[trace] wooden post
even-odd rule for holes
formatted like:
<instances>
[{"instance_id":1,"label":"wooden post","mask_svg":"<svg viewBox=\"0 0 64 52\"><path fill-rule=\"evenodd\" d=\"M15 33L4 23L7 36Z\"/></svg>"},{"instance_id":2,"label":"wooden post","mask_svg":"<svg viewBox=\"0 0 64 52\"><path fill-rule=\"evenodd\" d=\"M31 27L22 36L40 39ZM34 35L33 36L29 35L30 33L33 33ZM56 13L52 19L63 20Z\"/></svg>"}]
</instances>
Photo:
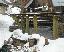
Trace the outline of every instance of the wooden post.
<instances>
[{"instance_id":1,"label":"wooden post","mask_svg":"<svg viewBox=\"0 0 64 52\"><path fill-rule=\"evenodd\" d=\"M22 15L21 18L21 28L23 33L25 33L26 26L25 28L25 26L26 22L24 17L26 17Z\"/></svg>"},{"instance_id":2,"label":"wooden post","mask_svg":"<svg viewBox=\"0 0 64 52\"><path fill-rule=\"evenodd\" d=\"M35 14L33 18L34 29L34 33L37 33L38 29L37 24L37 16Z\"/></svg>"},{"instance_id":3,"label":"wooden post","mask_svg":"<svg viewBox=\"0 0 64 52\"><path fill-rule=\"evenodd\" d=\"M23 28L23 16L21 14L21 20L20 29L24 30L23 29L22 26Z\"/></svg>"},{"instance_id":4,"label":"wooden post","mask_svg":"<svg viewBox=\"0 0 64 52\"><path fill-rule=\"evenodd\" d=\"M30 16L26 15L26 31L25 32L29 34L29 17Z\"/></svg>"},{"instance_id":5,"label":"wooden post","mask_svg":"<svg viewBox=\"0 0 64 52\"><path fill-rule=\"evenodd\" d=\"M57 16L53 16L53 38L55 39L59 37L58 28L58 17Z\"/></svg>"},{"instance_id":6,"label":"wooden post","mask_svg":"<svg viewBox=\"0 0 64 52\"><path fill-rule=\"evenodd\" d=\"M20 23L19 22L19 16L16 17L17 21L16 21L19 28Z\"/></svg>"}]
</instances>

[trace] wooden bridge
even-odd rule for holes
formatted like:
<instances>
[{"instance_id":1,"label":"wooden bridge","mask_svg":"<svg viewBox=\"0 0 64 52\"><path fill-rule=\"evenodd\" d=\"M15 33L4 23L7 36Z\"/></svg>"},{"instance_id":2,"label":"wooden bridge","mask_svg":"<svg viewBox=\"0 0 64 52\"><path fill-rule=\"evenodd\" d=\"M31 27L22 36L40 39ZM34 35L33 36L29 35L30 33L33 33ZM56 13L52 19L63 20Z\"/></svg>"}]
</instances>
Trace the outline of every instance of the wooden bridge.
<instances>
[{"instance_id":1,"label":"wooden bridge","mask_svg":"<svg viewBox=\"0 0 64 52\"><path fill-rule=\"evenodd\" d=\"M58 38L59 36L59 28L58 30L59 26L59 20L63 18L62 17L60 17L64 15L64 13L58 12L45 12L35 13L31 12L33 13L27 13L15 14L10 14L14 17L12 18L16 18L17 23L22 29L24 31L27 33L29 33L29 25L30 17L33 17L33 22L34 28L34 32L35 34L38 30L38 24L37 26L38 22L37 21L39 16L41 16L47 20L49 17L52 21L53 26L52 24L53 28L53 38ZM21 22L19 25L19 19L22 19L20 20Z\"/></svg>"}]
</instances>

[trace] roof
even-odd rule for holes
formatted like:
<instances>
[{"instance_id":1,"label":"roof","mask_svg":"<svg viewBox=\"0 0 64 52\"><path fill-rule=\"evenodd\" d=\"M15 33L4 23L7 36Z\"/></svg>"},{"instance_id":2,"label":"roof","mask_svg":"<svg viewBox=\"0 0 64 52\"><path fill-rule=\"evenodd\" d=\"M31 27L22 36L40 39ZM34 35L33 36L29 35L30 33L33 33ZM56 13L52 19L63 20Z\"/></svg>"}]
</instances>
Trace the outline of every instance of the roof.
<instances>
[{"instance_id":1,"label":"roof","mask_svg":"<svg viewBox=\"0 0 64 52\"><path fill-rule=\"evenodd\" d=\"M56 6L64 6L64 0L52 0L53 5Z\"/></svg>"}]
</instances>

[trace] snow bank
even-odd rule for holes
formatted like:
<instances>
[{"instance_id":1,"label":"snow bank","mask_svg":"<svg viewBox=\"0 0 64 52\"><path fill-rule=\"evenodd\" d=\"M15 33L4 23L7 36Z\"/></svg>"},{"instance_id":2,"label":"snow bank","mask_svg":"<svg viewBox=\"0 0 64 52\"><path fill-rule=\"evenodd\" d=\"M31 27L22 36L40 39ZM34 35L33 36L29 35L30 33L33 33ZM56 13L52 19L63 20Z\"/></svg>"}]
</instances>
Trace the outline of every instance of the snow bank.
<instances>
[{"instance_id":1,"label":"snow bank","mask_svg":"<svg viewBox=\"0 0 64 52\"><path fill-rule=\"evenodd\" d=\"M41 51L46 52L52 52L50 51L55 52L64 52L64 38L58 38L60 39L53 40L49 40L49 45L44 46L41 50L41 48L40 46L40 51L36 51L39 52L43 52Z\"/></svg>"},{"instance_id":2,"label":"snow bank","mask_svg":"<svg viewBox=\"0 0 64 52\"><path fill-rule=\"evenodd\" d=\"M13 18L7 15L4 15L0 14L0 49L4 43L4 39L5 40L7 41L11 36L12 34L13 33L9 32L9 26L11 26L14 22L14 20L12 19Z\"/></svg>"}]
</instances>

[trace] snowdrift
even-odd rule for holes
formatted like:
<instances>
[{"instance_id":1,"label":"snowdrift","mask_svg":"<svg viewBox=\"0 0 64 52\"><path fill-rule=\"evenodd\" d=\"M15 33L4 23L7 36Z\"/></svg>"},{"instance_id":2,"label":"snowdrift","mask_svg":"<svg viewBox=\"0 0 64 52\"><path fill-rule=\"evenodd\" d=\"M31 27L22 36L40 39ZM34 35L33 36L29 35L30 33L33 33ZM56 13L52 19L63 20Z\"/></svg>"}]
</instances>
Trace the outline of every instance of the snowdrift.
<instances>
[{"instance_id":1,"label":"snowdrift","mask_svg":"<svg viewBox=\"0 0 64 52\"><path fill-rule=\"evenodd\" d=\"M13 18L7 15L4 15L0 14L0 49L4 43L4 40L9 41L7 40L11 37L12 33L10 32L9 31L9 26L11 26L14 22Z\"/></svg>"}]
</instances>

